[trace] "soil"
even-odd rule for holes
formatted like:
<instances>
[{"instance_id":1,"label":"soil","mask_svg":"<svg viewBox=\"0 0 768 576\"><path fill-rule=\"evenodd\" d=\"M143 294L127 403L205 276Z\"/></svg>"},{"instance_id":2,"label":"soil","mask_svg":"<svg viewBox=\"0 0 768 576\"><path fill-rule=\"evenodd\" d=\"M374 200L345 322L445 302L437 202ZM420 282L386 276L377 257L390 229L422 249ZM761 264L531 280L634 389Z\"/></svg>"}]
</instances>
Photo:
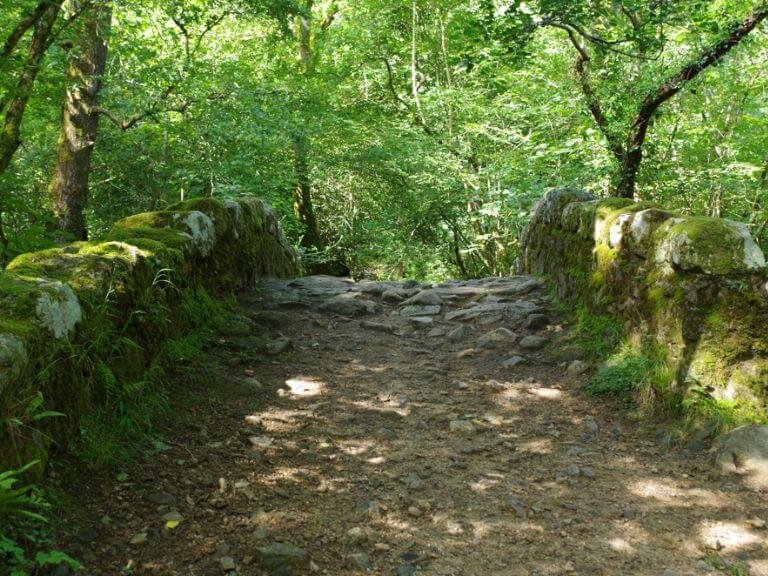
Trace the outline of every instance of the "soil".
<instances>
[{"instance_id":1,"label":"soil","mask_svg":"<svg viewBox=\"0 0 768 576\"><path fill-rule=\"evenodd\" d=\"M569 328L552 310L542 283L521 277L417 287L314 277L289 284L274 281L241 296L239 314L252 319L254 334L288 337L267 349L233 324L200 361L195 374L179 373L177 385L187 386L198 401L179 404L176 416L165 424L158 450L129 465L120 481L114 474L61 474L57 481L75 504L62 512L65 527L59 546L84 563L84 574L219 575L271 574L488 576L621 575L676 576L716 574L768 575L768 534L757 519L768 519L768 495L750 490L736 478L714 478L708 452L667 444L653 429L613 402L583 393L594 367L582 374L563 351ZM292 544L308 554L298 568L267 571L260 549L276 543ZM395 301L412 294L424 295L413 304ZM465 334L448 334L459 326L469 326Z\"/></svg>"}]
</instances>

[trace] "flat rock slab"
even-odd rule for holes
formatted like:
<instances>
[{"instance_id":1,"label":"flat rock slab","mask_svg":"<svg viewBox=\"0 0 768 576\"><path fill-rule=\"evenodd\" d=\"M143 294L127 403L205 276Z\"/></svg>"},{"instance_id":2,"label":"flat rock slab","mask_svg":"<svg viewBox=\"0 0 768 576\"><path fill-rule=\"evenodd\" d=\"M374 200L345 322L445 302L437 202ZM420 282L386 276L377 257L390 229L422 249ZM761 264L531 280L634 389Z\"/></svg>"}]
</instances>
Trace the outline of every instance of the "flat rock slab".
<instances>
[{"instance_id":1,"label":"flat rock slab","mask_svg":"<svg viewBox=\"0 0 768 576\"><path fill-rule=\"evenodd\" d=\"M349 292L355 289L356 284L353 280L346 278L340 278L321 275L300 278L289 283L288 287L302 292L308 296L331 296Z\"/></svg>"},{"instance_id":2,"label":"flat rock slab","mask_svg":"<svg viewBox=\"0 0 768 576\"><path fill-rule=\"evenodd\" d=\"M378 306L373 302L366 300L355 298L356 294L341 294L330 299L320 305L319 309L323 311L338 314L342 316L353 317L371 314L375 314L378 310Z\"/></svg>"},{"instance_id":3,"label":"flat rock slab","mask_svg":"<svg viewBox=\"0 0 768 576\"><path fill-rule=\"evenodd\" d=\"M410 305L402 308L399 313L402 316L432 316L439 315L441 311L441 306L437 305Z\"/></svg>"}]
</instances>

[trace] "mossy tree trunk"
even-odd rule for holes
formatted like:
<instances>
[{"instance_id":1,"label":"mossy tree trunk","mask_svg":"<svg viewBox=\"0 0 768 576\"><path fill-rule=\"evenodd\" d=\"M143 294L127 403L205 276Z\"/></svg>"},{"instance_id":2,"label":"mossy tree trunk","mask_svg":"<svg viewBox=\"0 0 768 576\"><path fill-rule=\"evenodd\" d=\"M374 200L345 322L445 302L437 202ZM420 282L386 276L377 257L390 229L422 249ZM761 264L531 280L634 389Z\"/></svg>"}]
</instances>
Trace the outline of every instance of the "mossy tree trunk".
<instances>
[{"instance_id":1,"label":"mossy tree trunk","mask_svg":"<svg viewBox=\"0 0 768 576\"><path fill-rule=\"evenodd\" d=\"M312 184L310 168L311 148L311 143L307 134L298 128L291 135L292 145L294 156L294 166L296 182L293 192L293 202L295 215L302 226L304 233L301 243L302 247L318 249L323 247L323 242L315 215L312 196ZM298 74L308 81L314 73L315 65L315 55L313 51L313 26L312 13L314 6L314 0L305 0L302 6L302 13L297 16L295 23L295 36L298 42ZM324 33L333 22L338 9L333 4L319 24L320 33Z\"/></svg>"},{"instance_id":2,"label":"mossy tree trunk","mask_svg":"<svg viewBox=\"0 0 768 576\"><path fill-rule=\"evenodd\" d=\"M84 212L88 201L88 189L91 161L97 137L99 120L99 96L107 59L107 39L110 32L112 13L111 0L97 0L83 17L79 40L70 55L67 74L67 89L65 95L55 171L50 190L52 205L58 229L79 240L87 240L87 226Z\"/></svg>"},{"instance_id":3,"label":"mossy tree trunk","mask_svg":"<svg viewBox=\"0 0 768 576\"><path fill-rule=\"evenodd\" d=\"M308 136L297 133L292 136L294 156L294 164L297 182L293 194L293 203L295 215L304 229L304 234L301 241L302 248L322 248L322 240L320 236L312 200L312 187L309 166L309 155L310 145Z\"/></svg>"},{"instance_id":4,"label":"mossy tree trunk","mask_svg":"<svg viewBox=\"0 0 768 576\"><path fill-rule=\"evenodd\" d=\"M54 27L62 7L63 0L59 0L49 4L40 14L36 16L30 26L33 30L28 50L14 87L8 99L0 102L0 113L2 113L2 131L0 131L0 176L8 169L12 158L20 145L20 133L22 120L43 58L54 37ZM7 45L7 49L13 51L19 39ZM3 206L0 202L0 212Z\"/></svg>"},{"instance_id":5,"label":"mossy tree trunk","mask_svg":"<svg viewBox=\"0 0 768 576\"><path fill-rule=\"evenodd\" d=\"M5 173L21 143L20 137L22 120L38 73L45 53L55 37L54 30L64 0L42 0L36 8L17 24L6 39L0 52L0 65L4 63L17 48L19 43L28 31L32 29L32 36L15 85L5 99L0 99L0 177ZM0 190L0 266L7 264L9 239L5 233L2 220L3 215L8 209L5 196Z\"/></svg>"}]
</instances>

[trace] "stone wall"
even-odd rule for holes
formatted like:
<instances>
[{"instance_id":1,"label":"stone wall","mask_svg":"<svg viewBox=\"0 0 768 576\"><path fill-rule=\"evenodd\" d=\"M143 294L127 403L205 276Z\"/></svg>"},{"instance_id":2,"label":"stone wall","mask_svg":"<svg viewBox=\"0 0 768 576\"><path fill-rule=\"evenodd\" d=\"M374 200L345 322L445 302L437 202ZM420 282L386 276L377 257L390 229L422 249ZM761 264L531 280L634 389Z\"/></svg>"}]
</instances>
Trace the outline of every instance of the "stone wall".
<instances>
[{"instance_id":1,"label":"stone wall","mask_svg":"<svg viewBox=\"0 0 768 576\"><path fill-rule=\"evenodd\" d=\"M660 344L677 376L670 389L682 394L695 383L718 399L744 399L764 408L768 399L768 290L764 256L742 223L706 217L683 217L654 205L613 198L600 200L584 192L563 189L549 191L535 207L530 223L521 239L520 272L550 276L565 302L585 304L593 311L612 314L622 319L632 342L650 341Z\"/></svg>"},{"instance_id":2,"label":"stone wall","mask_svg":"<svg viewBox=\"0 0 768 576\"><path fill-rule=\"evenodd\" d=\"M231 200L198 199L175 205L164 211L139 214L118 222L103 241L73 243L62 247L18 256L0 275L0 423L16 417L21 423L0 427L0 469L46 455L51 436L62 439L77 427L77 416L99 401L99 391L86 389L87 371L97 369L77 357L96 347L108 348L116 373L125 378L141 377L174 327L172 319L185 291L199 287L212 291L229 291L253 284L258 278L268 276L290 277L296 275L300 266L293 248L286 243L274 212L262 200L248 199ZM46 409L63 412L67 418L52 418L45 435L36 430L33 413L26 414L29 401L42 391ZM100 344L99 337L113 340Z\"/></svg>"}]
</instances>

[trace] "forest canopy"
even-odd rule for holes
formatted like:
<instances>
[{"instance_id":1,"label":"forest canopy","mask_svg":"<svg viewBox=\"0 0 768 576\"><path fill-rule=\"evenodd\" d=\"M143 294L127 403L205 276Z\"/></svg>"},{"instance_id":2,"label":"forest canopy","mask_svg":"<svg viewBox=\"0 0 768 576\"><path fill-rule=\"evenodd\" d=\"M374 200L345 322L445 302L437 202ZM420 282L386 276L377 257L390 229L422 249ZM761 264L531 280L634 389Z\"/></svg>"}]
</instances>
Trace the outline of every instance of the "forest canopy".
<instances>
[{"instance_id":1,"label":"forest canopy","mask_svg":"<svg viewBox=\"0 0 768 576\"><path fill-rule=\"evenodd\" d=\"M14 0L0 5L0 264L24 252L78 239L101 237L118 218L196 197L262 196L278 209L292 241L301 246L309 266L347 268L356 276L423 277L506 275L513 270L518 236L533 203L548 187L573 186L604 196L634 197L684 212L744 220L763 247L768 247L768 84L767 2L758 0L198 0Z\"/></svg>"}]
</instances>

